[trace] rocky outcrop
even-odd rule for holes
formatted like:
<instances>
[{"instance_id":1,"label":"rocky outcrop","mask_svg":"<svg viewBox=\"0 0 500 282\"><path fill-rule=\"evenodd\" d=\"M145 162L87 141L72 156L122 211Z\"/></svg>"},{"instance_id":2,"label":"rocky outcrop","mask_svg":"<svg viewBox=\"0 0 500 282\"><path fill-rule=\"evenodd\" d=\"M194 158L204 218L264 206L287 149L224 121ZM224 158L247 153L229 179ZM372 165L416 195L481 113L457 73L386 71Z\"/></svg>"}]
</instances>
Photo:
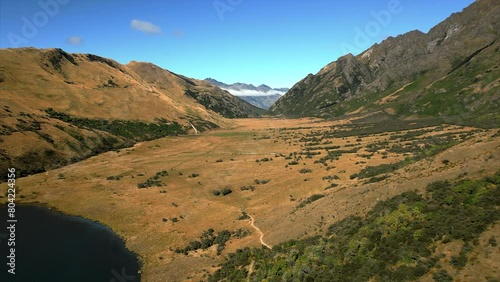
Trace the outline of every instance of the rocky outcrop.
<instances>
[{"instance_id":1,"label":"rocky outcrop","mask_svg":"<svg viewBox=\"0 0 500 282\"><path fill-rule=\"evenodd\" d=\"M433 87L435 82L439 81L450 86L448 91L465 94L472 85L459 82L460 88L451 90L458 79L451 74L460 69L471 77L488 77L489 81L498 79L497 62L499 61L498 42L500 26L500 4L493 0L481 0L475 2L460 13L453 14L447 19L433 28L426 34L417 30L395 37L390 37L356 56L348 54L329 64L314 75L310 74L299 82L270 108L269 113L291 116L341 116L363 107L364 111L383 110L388 107L397 108L415 107L414 103L419 99L433 100L427 90ZM397 103L387 104L379 101L408 85L413 85L397 92L401 99ZM489 101L496 88L485 89L488 95L483 96ZM461 97L449 102L458 102L467 97ZM414 112L404 110L399 112L410 115ZM435 113L428 113L446 115L445 112Z\"/></svg>"}]
</instances>

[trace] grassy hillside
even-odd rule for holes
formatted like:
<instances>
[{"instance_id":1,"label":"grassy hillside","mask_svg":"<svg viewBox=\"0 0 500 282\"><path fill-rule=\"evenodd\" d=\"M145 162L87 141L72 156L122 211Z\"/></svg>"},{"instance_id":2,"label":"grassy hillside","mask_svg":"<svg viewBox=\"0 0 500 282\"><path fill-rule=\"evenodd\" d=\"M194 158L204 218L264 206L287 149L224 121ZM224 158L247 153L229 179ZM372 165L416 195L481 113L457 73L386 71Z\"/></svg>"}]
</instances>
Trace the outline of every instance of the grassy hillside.
<instances>
[{"instance_id":1,"label":"grassy hillside","mask_svg":"<svg viewBox=\"0 0 500 282\"><path fill-rule=\"evenodd\" d=\"M230 254L220 269L210 276L209 281L399 281L413 281L431 272L434 281L454 281L454 277L467 264L472 251L481 246L491 249L497 247L496 236L491 236L486 243L479 241L479 236L500 219L498 211L500 207L500 173L493 176L479 180L440 181L429 184L424 195L413 192L407 192L377 204L365 217L350 216L330 226L325 235L301 240L288 241L275 246L272 250L246 248ZM455 243L459 241L462 247L458 254L452 255L449 262L442 259L447 255L436 250L438 245ZM495 279L495 273L482 272L480 279Z\"/></svg>"},{"instance_id":2,"label":"grassy hillside","mask_svg":"<svg viewBox=\"0 0 500 282\"><path fill-rule=\"evenodd\" d=\"M0 94L2 98L0 102L0 169L15 166L22 176L65 165L106 151L130 146L137 142L172 135L186 134L191 130L191 123L200 131L224 126L228 122L222 116L210 110L185 94L184 84L172 78L169 89L158 88L143 79L131 69L112 60L89 54L69 54L60 49L47 49L22 48L20 49L0 49ZM219 95L216 87L200 85L196 87L208 94ZM0 180L6 177L3 173Z\"/></svg>"},{"instance_id":3,"label":"grassy hillside","mask_svg":"<svg viewBox=\"0 0 500 282\"><path fill-rule=\"evenodd\" d=\"M132 61L126 65L150 84L168 93L175 93L175 95L188 97L192 98L207 109L216 112L225 117L230 118L237 118L258 117L265 111L244 101L217 87L215 87L207 81L188 78L184 76L173 73L154 65L150 63L144 63Z\"/></svg>"},{"instance_id":4,"label":"grassy hillside","mask_svg":"<svg viewBox=\"0 0 500 282\"><path fill-rule=\"evenodd\" d=\"M270 277L274 270L313 271L323 267L317 256L305 257L322 252L313 248L316 244L337 251L335 233L328 228L340 222L352 223L353 237L339 235L346 249L341 252L324 252L324 256L336 259L336 271L359 275L340 263L352 257L355 263L370 264L365 255L380 254L373 245L358 245L377 235L374 228L383 233L379 238L392 247L391 242L404 234L406 239L414 238L397 222L413 218L415 209L426 217L441 216L440 221L456 222L457 218L439 214L430 200L442 202L435 192L424 190L429 183L450 180L442 189L454 189L459 192L442 196L448 203L439 208L468 220L465 216L473 216L462 231L467 242L485 227L476 215L490 215L482 204L489 187L488 180L465 187L466 192L460 192L455 181L484 179L500 170L499 129L483 129L437 123L431 120L401 121L395 119L381 122L356 120L284 119L233 119L231 129L217 129L197 135L172 136L139 143L130 148L107 152L77 163L17 180L19 202L43 202L68 213L96 220L110 227L124 238L128 248L140 255L143 266L141 275L145 281L207 281L229 254L248 247L250 257L240 270ZM449 263L454 255L458 259L464 243L451 237L446 244L441 233L430 241L404 241L409 247L385 255L389 258L399 257L401 261L383 260L377 256L378 274L391 276L400 273L417 273L423 266L430 269L422 278L444 269L448 274L466 281L464 274L470 277L499 276L497 264L493 263L500 254L500 249L489 247L487 242L500 225L496 224L480 235L478 244L469 252L470 256L460 273ZM290 240L300 245L297 261L291 261L289 270L281 264L291 256L283 246L293 246ZM407 226L416 237L433 222L417 221ZM440 261L428 265L426 260L429 249ZM379 208L379 213L370 212L377 204L403 194ZM458 213L456 203L472 204ZM111 125L110 132L129 134ZM262 267L272 259L280 266ZM261 246L270 246L273 252L254 249ZM311 263L310 268L303 268L303 262ZM456 227L441 232L459 231ZM415 257L398 256L404 253ZM262 255L261 261L254 254Z\"/></svg>"}]
</instances>

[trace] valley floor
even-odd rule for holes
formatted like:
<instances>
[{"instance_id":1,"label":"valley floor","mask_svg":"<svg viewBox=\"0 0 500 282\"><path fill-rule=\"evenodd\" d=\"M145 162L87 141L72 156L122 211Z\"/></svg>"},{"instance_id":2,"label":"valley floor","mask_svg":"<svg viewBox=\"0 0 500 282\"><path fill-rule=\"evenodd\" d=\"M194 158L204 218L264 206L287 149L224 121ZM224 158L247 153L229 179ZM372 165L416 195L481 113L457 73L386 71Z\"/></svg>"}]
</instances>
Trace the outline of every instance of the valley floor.
<instances>
[{"instance_id":1,"label":"valley floor","mask_svg":"<svg viewBox=\"0 0 500 282\"><path fill-rule=\"evenodd\" d=\"M500 130L487 130L451 125L431 125L410 123L392 128L390 123L383 126L352 124L350 120L328 121L312 119L263 119L235 119L230 129L211 131L198 135L171 137L140 143L131 148L105 153L62 168L19 179L19 202L37 202L46 203L64 212L98 221L110 227L124 239L128 248L138 254L143 262L142 281L165 281L206 280L206 275L214 271L227 253L246 246L259 247L263 244L275 245L281 242L325 233L328 226L350 215L365 215L376 203L407 191L423 191L428 183L438 180L485 177L500 170ZM209 229L219 232L227 229L233 234L227 242L204 249L194 247L184 253L176 250L183 249Z\"/></svg>"}]
</instances>

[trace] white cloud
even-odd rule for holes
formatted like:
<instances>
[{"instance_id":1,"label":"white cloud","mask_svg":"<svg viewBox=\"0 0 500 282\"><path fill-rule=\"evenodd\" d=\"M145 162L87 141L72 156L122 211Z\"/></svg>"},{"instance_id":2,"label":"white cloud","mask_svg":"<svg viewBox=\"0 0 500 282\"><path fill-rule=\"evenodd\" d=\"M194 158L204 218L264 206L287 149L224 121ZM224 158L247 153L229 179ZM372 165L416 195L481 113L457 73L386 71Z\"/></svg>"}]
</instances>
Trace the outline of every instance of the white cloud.
<instances>
[{"instance_id":1,"label":"white cloud","mask_svg":"<svg viewBox=\"0 0 500 282\"><path fill-rule=\"evenodd\" d=\"M72 45L83 45L83 39L81 37L77 36L71 36L73 37L69 37L66 39L66 43Z\"/></svg>"},{"instance_id":2,"label":"white cloud","mask_svg":"<svg viewBox=\"0 0 500 282\"><path fill-rule=\"evenodd\" d=\"M147 34L158 34L162 33L162 31L160 27L149 22L135 19L134 18L131 22L131 28L135 30L141 31Z\"/></svg>"},{"instance_id":3,"label":"white cloud","mask_svg":"<svg viewBox=\"0 0 500 282\"><path fill-rule=\"evenodd\" d=\"M239 96L266 96L278 94L280 95L284 95L286 92L274 90L266 91L268 92L253 90L245 89L241 90L237 90L222 88L221 86L221 89L225 90L232 94L232 95Z\"/></svg>"}]
</instances>

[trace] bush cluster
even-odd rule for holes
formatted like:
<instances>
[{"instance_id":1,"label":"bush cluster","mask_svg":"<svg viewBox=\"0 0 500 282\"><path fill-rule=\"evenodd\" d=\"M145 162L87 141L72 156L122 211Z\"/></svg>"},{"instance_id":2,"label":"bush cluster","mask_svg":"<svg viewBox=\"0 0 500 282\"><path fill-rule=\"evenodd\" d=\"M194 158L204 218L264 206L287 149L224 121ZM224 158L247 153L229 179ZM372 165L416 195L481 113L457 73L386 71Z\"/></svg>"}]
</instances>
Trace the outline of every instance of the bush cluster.
<instances>
[{"instance_id":1,"label":"bush cluster","mask_svg":"<svg viewBox=\"0 0 500 282\"><path fill-rule=\"evenodd\" d=\"M159 187L165 186L165 184L161 181L158 178L168 176L168 172L165 170L161 170L163 171L158 172L152 177L148 178L145 182L139 183L137 185L138 188L140 189L152 187L154 186Z\"/></svg>"},{"instance_id":2,"label":"bush cluster","mask_svg":"<svg viewBox=\"0 0 500 282\"><path fill-rule=\"evenodd\" d=\"M438 269L432 276L437 281L453 281L453 277L443 269L439 258L441 254L434 254L436 244L444 238L448 241L461 240L466 243L458 256L452 258L449 263L456 268L460 268L467 264L469 252L479 236L493 223L500 219L498 211L500 207L500 172L494 176L478 180L437 181L428 185L424 195L408 192L379 203L363 218L356 216L350 216L330 226L326 235L297 240L288 241L275 246L271 250L259 248L246 248L229 255L227 259L216 272L209 277L208 281L244 281L248 277L250 281L410 281L417 280L433 269ZM251 262L256 267L250 275L247 270Z\"/></svg>"}]
</instances>

